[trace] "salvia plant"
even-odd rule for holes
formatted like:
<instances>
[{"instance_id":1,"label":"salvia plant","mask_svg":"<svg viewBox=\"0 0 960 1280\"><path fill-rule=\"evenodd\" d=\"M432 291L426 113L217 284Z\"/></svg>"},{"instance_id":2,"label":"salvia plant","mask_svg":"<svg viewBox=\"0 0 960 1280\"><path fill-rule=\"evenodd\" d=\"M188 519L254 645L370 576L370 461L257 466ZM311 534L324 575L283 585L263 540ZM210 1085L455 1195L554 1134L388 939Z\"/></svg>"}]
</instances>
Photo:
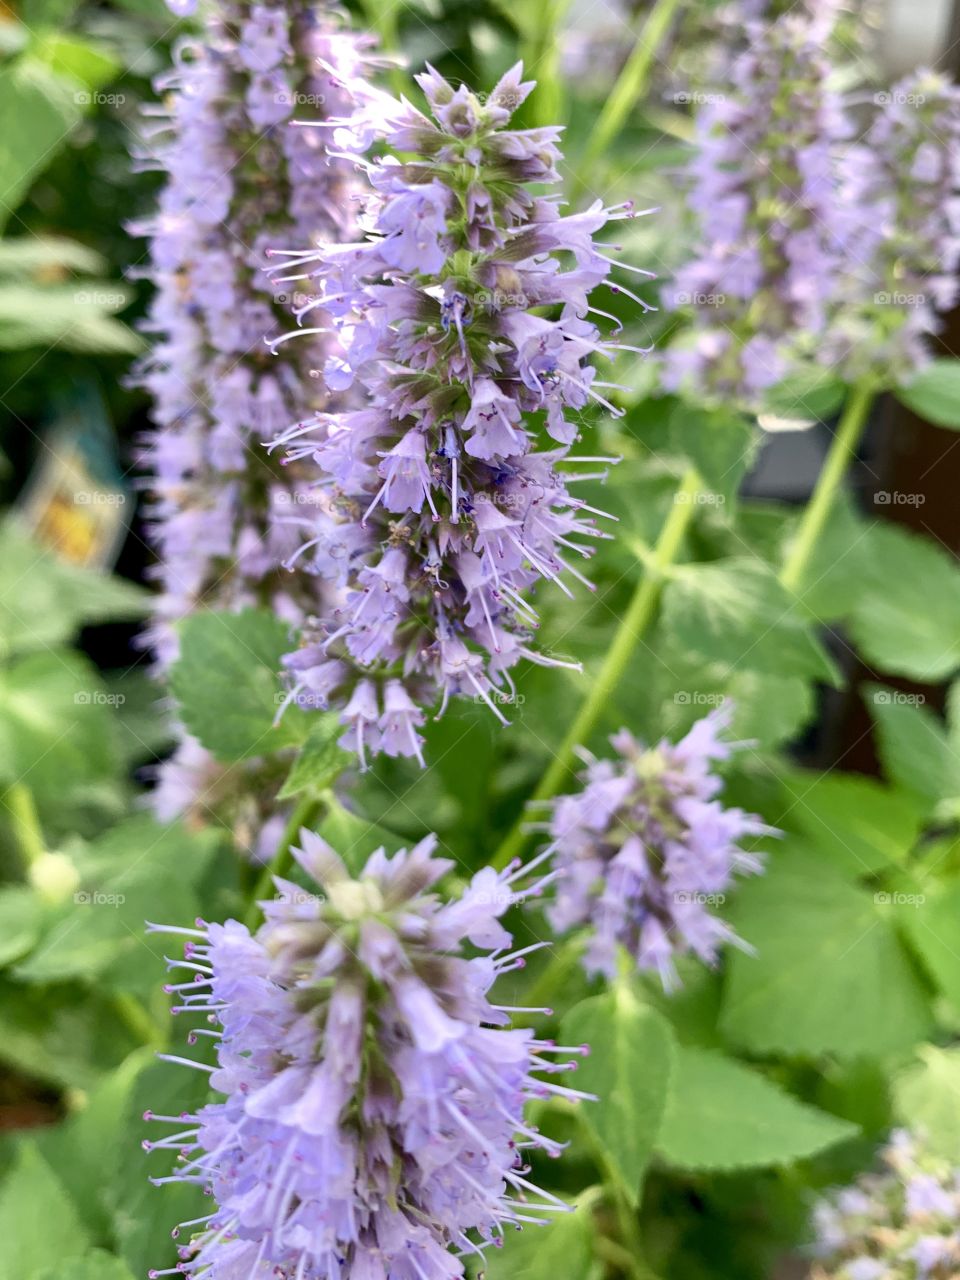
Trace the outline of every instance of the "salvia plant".
<instances>
[{"instance_id":1,"label":"salvia plant","mask_svg":"<svg viewBox=\"0 0 960 1280\"><path fill-rule=\"evenodd\" d=\"M439 0L431 8L280 0L180 0L137 58L90 51L72 30L20 32L0 94L26 101L24 133L69 111L61 77L80 80L93 121L101 92L109 66L164 63L134 162L156 186L128 210L150 291L133 381L149 400L150 432L138 445L155 594L59 562L22 530L76 553L126 492L74 445L50 500L41 474L0 536L0 1045L2 1117L50 1119L34 1141L5 1142L0 1177L0 1280L129 1280L144 1274L212 1280L655 1280L954 1280L960 1273L956 1099L959 1095L960 572L920 480L906 493L871 427L883 394L899 458L911 447L898 402L946 430L960 430L960 366L947 355L960 252L960 95L943 74L921 68L887 86L871 50L872 15L825 0L623 6L597 22L581 7ZM0 261L5 328L33 332L24 298L80 296L43 273L86 269L84 253L26 238ZM82 627L142 615L143 686L129 672L102 679L74 647ZM801 430L818 478L796 508L762 498L782 427ZM47 177L21 213L47 236L59 198ZM935 434L936 471L957 461L949 438ZM21 151L15 132L0 159L5 180ZM880 777L857 774L871 742ZM560 71L575 28L583 55ZM871 728L842 700L858 690Z\"/></svg>"}]
</instances>

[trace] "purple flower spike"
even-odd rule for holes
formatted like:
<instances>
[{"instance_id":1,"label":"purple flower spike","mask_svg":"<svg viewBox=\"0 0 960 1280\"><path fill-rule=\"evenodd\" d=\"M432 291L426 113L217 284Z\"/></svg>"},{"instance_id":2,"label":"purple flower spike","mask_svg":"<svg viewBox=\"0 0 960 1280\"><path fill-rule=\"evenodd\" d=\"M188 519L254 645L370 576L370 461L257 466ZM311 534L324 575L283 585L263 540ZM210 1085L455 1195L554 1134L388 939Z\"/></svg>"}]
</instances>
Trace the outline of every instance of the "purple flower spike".
<instances>
[{"instance_id":1,"label":"purple flower spike","mask_svg":"<svg viewBox=\"0 0 960 1280\"><path fill-rule=\"evenodd\" d=\"M878 97L881 106L862 144L851 148L846 164L846 204L858 213L847 273L841 278L832 329L821 355L827 364L841 364L848 381L872 375L893 385L902 385L930 359L926 338L940 330L940 316L957 302L957 269L960 264L960 90L939 73L920 69Z\"/></svg>"},{"instance_id":2,"label":"purple flower spike","mask_svg":"<svg viewBox=\"0 0 960 1280\"><path fill-rule=\"evenodd\" d=\"M331 125L339 148L353 156L369 182L361 239L286 255L290 282L302 281L315 298L308 320L335 337L323 372L329 387L350 386L357 399L346 411L324 412L278 436L277 443L294 462L313 459L320 494L304 556L318 573L343 585L346 597L303 636L304 648L289 661L295 698L316 706L314 670L342 661L340 684L329 692L347 727L345 745L360 747L355 691L358 681L377 685L378 719L364 715L364 751L422 758L422 714L458 695L483 701L504 722L498 703L513 699L510 669L521 659L558 664L529 646L538 621L530 598L539 584L553 584L571 596L570 580L592 587L574 564L591 553L600 513L575 496L576 473L566 467L585 407L593 400L614 414L589 361L614 357L620 348L592 324L589 294L607 283L616 264L593 239L609 223L633 215L628 206L563 215L558 198L530 192L529 183L556 183L559 129L509 130L510 114L531 89L517 66L484 102L430 70L418 80L431 106L432 120L405 103L383 101ZM365 153L380 136L395 153L369 160ZM537 442L541 431L557 445L545 451ZM329 549L346 543L349 551L336 559Z\"/></svg>"},{"instance_id":3,"label":"purple flower spike","mask_svg":"<svg viewBox=\"0 0 960 1280\"><path fill-rule=\"evenodd\" d=\"M283 346L272 356L267 343L284 332L297 299L273 288L268 273L270 246L293 237L350 238L356 230L351 218L352 165L331 155L321 133L294 127L293 114L341 113L351 110L366 49L365 39L342 30L336 18L303 1L241 5L228 0L207 18L201 38L177 49L175 68L156 82L161 98L142 144L140 162L166 175L156 216L134 229L150 238L149 278L157 289L144 328L154 341L136 376L152 399L153 432L144 453L152 501L147 528L159 555L154 574L161 586L147 640L162 671L176 658L176 622L199 608L234 610L250 605L270 608L293 625L321 610L331 587L304 565L292 572L312 505L324 497L312 489L302 467L279 467L262 444L298 412L326 407L330 396L310 371L328 349L323 334ZM187 740L160 772L157 807L164 819L194 809L202 817L214 807L234 825L238 839L259 856L262 814L248 812L261 791L244 778L242 795L197 743Z\"/></svg>"},{"instance_id":4,"label":"purple flower spike","mask_svg":"<svg viewBox=\"0 0 960 1280\"><path fill-rule=\"evenodd\" d=\"M745 945L711 908L722 904L736 873L751 874L762 871L760 858L739 848L737 842L749 835L778 834L753 815L723 806L716 798L722 785L712 768L735 748L720 737L731 717L725 706L703 718L676 744L665 741L647 750L624 729L611 740L620 760L592 760L585 771L583 790L554 800L550 831L559 880L547 915L558 932L589 925L591 936L584 962L588 972L616 976L618 947L625 947L640 969L658 972L667 991L677 986L675 956L693 952L706 964L715 964L721 944Z\"/></svg>"},{"instance_id":5,"label":"purple flower spike","mask_svg":"<svg viewBox=\"0 0 960 1280\"><path fill-rule=\"evenodd\" d=\"M237 921L168 931L186 936L188 980L176 986L177 1010L215 1025L216 1067L164 1056L211 1072L211 1087L224 1096L188 1118L153 1117L172 1125L171 1135L149 1146L182 1156L170 1181L201 1184L214 1197L208 1218L182 1225L181 1273L213 1280L275 1276L290 1280L451 1280L464 1274L464 1258L500 1241L506 1227L542 1222L568 1207L530 1182L524 1148L558 1155L562 1148L523 1118L526 1100L554 1095L575 1099L587 1096L551 1081L572 1065L553 1056L587 1051L560 1048L510 1024L510 1008L489 1001L495 977L523 963L499 917L541 885L517 886L527 870L479 871L460 897L446 900L434 888L454 863L434 856L435 837L390 857L379 849L355 880L326 842L304 829L296 859L318 891L278 880L279 897L263 905L267 922L253 935ZM388 685L387 718L405 709L391 705Z\"/></svg>"},{"instance_id":6,"label":"purple flower spike","mask_svg":"<svg viewBox=\"0 0 960 1280\"><path fill-rule=\"evenodd\" d=\"M813 14L798 9L766 22L748 24L749 47L734 59L719 92L708 95L696 118L697 151L690 167L691 203L700 218L701 244L696 257L678 273L672 292L673 306L690 312L692 325L665 356L666 385L709 399L738 399L750 405L791 371L795 358L816 355L837 278L849 256L850 217L840 197L842 166L838 147L852 132L839 96L830 86L831 63L823 48L833 22L832 5L813 5Z\"/></svg>"},{"instance_id":7,"label":"purple flower spike","mask_svg":"<svg viewBox=\"0 0 960 1280\"><path fill-rule=\"evenodd\" d=\"M813 1280L897 1280L901 1277L923 1280L955 1276L960 1268L960 1170L954 1162L935 1153L924 1135L895 1130L882 1154L884 1168L863 1174L854 1185L834 1190L816 1204L813 1215L816 1236Z\"/></svg>"}]
</instances>

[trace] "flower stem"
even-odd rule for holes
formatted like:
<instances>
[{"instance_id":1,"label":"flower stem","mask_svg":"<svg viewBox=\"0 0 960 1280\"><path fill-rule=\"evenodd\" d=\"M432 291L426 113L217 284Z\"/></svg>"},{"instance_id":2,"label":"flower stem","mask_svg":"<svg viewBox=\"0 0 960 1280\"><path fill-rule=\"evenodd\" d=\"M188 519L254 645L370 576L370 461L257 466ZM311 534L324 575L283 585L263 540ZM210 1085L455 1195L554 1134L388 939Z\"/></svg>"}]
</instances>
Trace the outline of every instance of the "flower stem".
<instances>
[{"instance_id":1,"label":"flower stem","mask_svg":"<svg viewBox=\"0 0 960 1280\"><path fill-rule=\"evenodd\" d=\"M666 37L683 0L656 0L637 38L635 45L594 126L585 148L585 156L596 157L604 155L620 130L633 107L646 90L650 73L658 51ZM583 165L574 181L573 196L578 195L585 187Z\"/></svg>"},{"instance_id":2,"label":"flower stem","mask_svg":"<svg viewBox=\"0 0 960 1280\"><path fill-rule=\"evenodd\" d=\"M273 858L263 869L255 885L246 921L247 925L252 928L258 921L260 914L260 901L269 897L274 876L283 876L289 869L293 860L291 850L297 839L301 828L311 823L324 805L324 798L308 792L300 800L292 812Z\"/></svg>"},{"instance_id":3,"label":"flower stem","mask_svg":"<svg viewBox=\"0 0 960 1280\"><path fill-rule=\"evenodd\" d=\"M575 747L586 743L613 694L638 643L654 619L661 592L664 574L676 558L691 520L701 483L696 471L691 467L684 475L645 572L622 619L606 657L593 683L592 690L572 722L550 766L545 772L530 801L533 805L552 798L566 782ZM520 852L526 841L522 815L498 850L491 865L501 870Z\"/></svg>"},{"instance_id":4,"label":"flower stem","mask_svg":"<svg viewBox=\"0 0 960 1280\"><path fill-rule=\"evenodd\" d=\"M851 390L835 435L810 500L804 512L780 575L781 583L791 591L797 591L809 566L814 550L828 518L867 421L875 393L874 384L864 382L854 386Z\"/></svg>"},{"instance_id":5,"label":"flower stem","mask_svg":"<svg viewBox=\"0 0 960 1280\"><path fill-rule=\"evenodd\" d=\"M29 788L23 782L14 782L3 791L2 802L7 812L14 837L23 860L24 868L28 868L44 854L46 847L33 795Z\"/></svg>"}]
</instances>

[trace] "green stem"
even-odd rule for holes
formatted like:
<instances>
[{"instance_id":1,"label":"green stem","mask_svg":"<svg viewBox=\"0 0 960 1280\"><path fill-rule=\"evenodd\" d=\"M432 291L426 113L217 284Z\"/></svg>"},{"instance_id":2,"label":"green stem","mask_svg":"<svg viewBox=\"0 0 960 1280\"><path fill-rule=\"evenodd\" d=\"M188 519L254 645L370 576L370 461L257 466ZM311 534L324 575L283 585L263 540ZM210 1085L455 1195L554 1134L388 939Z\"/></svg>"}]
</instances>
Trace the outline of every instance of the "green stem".
<instances>
[{"instance_id":1,"label":"green stem","mask_svg":"<svg viewBox=\"0 0 960 1280\"><path fill-rule=\"evenodd\" d=\"M165 1034L135 996L126 992L114 992L110 998L114 1010L120 1019L138 1041L146 1046L162 1047L166 1041Z\"/></svg>"},{"instance_id":2,"label":"green stem","mask_svg":"<svg viewBox=\"0 0 960 1280\"><path fill-rule=\"evenodd\" d=\"M528 803L534 805L552 798L566 782L576 747L587 742L616 689L638 642L642 639L655 616L665 574L676 558L692 518L701 483L695 470L691 467L684 475L645 572L622 619L607 655L593 683L591 691L570 726L560 747ZM524 815L517 822L498 850L491 865L501 870L523 849L527 838L523 828Z\"/></svg>"},{"instance_id":3,"label":"green stem","mask_svg":"<svg viewBox=\"0 0 960 1280\"><path fill-rule=\"evenodd\" d=\"M585 156L593 158L603 156L622 127L629 113L646 90L650 73L658 51L666 37L683 0L656 0L638 36L636 43L593 128L585 148ZM587 167L584 163L574 182L573 196L580 194L586 185L584 173Z\"/></svg>"},{"instance_id":4,"label":"green stem","mask_svg":"<svg viewBox=\"0 0 960 1280\"><path fill-rule=\"evenodd\" d=\"M851 460L854 456L874 399L875 389L873 384L864 382L851 389L844 411L811 498L804 512L780 575L781 583L791 591L797 591L809 566L814 550L831 511Z\"/></svg>"},{"instance_id":5,"label":"green stem","mask_svg":"<svg viewBox=\"0 0 960 1280\"><path fill-rule=\"evenodd\" d=\"M584 1119L578 1114L579 1124L603 1177L603 1190L615 1213L620 1236L617 1265L634 1280L659 1280L645 1260L636 1209L631 1201L630 1194L616 1165Z\"/></svg>"},{"instance_id":6,"label":"green stem","mask_svg":"<svg viewBox=\"0 0 960 1280\"><path fill-rule=\"evenodd\" d=\"M24 867L28 868L46 852L46 845L32 792L26 784L16 781L4 790L2 798L3 804L8 813L12 830L18 847L23 859Z\"/></svg>"},{"instance_id":7,"label":"green stem","mask_svg":"<svg viewBox=\"0 0 960 1280\"><path fill-rule=\"evenodd\" d=\"M260 919L260 901L269 897L274 877L286 874L293 862L291 850L297 840L301 828L310 824L324 804L324 798L308 792L299 801L290 816L273 859L264 868L254 888L253 899L248 910L246 922L252 929Z\"/></svg>"}]
</instances>

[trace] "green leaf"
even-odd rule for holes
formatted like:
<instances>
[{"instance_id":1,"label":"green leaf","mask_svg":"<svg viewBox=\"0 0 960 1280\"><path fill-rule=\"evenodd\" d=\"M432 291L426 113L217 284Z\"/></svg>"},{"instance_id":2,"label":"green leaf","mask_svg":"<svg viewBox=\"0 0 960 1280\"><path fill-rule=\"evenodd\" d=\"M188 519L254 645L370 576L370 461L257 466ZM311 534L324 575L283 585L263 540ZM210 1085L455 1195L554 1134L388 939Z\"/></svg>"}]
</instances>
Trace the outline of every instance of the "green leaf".
<instances>
[{"instance_id":1,"label":"green leaf","mask_svg":"<svg viewBox=\"0 0 960 1280\"><path fill-rule=\"evenodd\" d=\"M317 831L337 852L351 871L357 874L365 861L374 851L382 846L389 852L394 852L408 842L401 836L348 810L331 795L326 802L326 813Z\"/></svg>"},{"instance_id":2,"label":"green leaf","mask_svg":"<svg viewBox=\"0 0 960 1280\"><path fill-rule=\"evenodd\" d=\"M717 1052L679 1046L668 1104L657 1146L658 1152L673 1165L689 1170L720 1170L785 1164L814 1154L857 1133L857 1127L799 1102L759 1073Z\"/></svg>"},{"instance_id":3,"label":"green leaf","mask_svg":"<svg viewBox=\"0 0 960 1280\"><path fill-rule=\"evenodd\" d=\"M912 791L935 806L945 799L960 796L960 763L943 722L916 697L876 685L868 685L864 691L865 701L876 725L879 755L886 775L891 781Z\"/></svg>"},{"instance_id":4,"label":"green leaf","mask_svg":"<svg viewBox=\"0 0 960 1280\"><path fill-rule=\"evenodd\" d=\"M889 524L878 522L871 527L866 542L872 567L872 582L856 601L849 622L850 633L863 657L878 670L930 683L949 677L960 665L960 569L955 558L929 539Z\"/></svg>"},{"instance_id":5,"label":"green leaf","mask_svg":"<svg viewBox=\"0 0 960 1280\"><path fill-rule=\"evenodd\" d=\"M6 966L20 957L32 947L40 933L43 910L41 900L32 889L19 886L5 886L0 891L0 966Z\"/></svg>"},{"instance_id":6,"label":"green leaf","mask_svg":"<svg viewBox=\"0 0 960 1280\"><path fill-rule=\"evenodd\" d=\"M674 1043L669 1025L657 1011L641 1003L622 982L611 991L576 1004L562 1020L563 1043L587 1043L591 1054L582 1060L577 1075L577 1088L597 1095L598 1102L581 1102L579 1116L614 1166L626 1192L635 1202L639 1196L643 1176L657 1139L663 1116L671 1077Z\"/></svg>"},{"instance_id":7,"label":"green leaf","mask_svg":"<svg viewBox=\"0 0 960 1280\"><path fill-rule=\"evenodd\" d=\"M487 1280L574 1280L587 1280L590 1274L592 1259L592 1226L587 1209L579 1208L568 1215L551 1215L552 1220L548 1226L531 1226L521 1231L506 1232L503 1248L488 1248L481 1269Z\"/></svg>"},{"instance_id":8,"label":"green leaf","mask_svg":"<svg viewBox=\"0 0 960 1280\"><path fill-rule=\"evenodd\" d=\"M107 998L73 983L44 988L41 994L36 987L0 978L0 1060L28 1076L60 1087L88 1089L96 1086L105 1073L115 1069L139 1044Z\"/></svg>"},{"instance_id":9,"label":"green leaf","mask_svg":"<svg viewBox=\"0 0 960 1280\"><path fill-rule=\"evenodd\" d=\"M764 410L781 418L799 421L824 421L834 416L842 405L846 389L842 381L822 368L800 369L766 392L764 399Z\"/></svg>"},{"instance_id":10,"label":"green leaf","mask_svg":"<svg viewBox=\"0 0 960 1280\"><path fill-rule=\"evenodd\" d=\"M680 403L673 410L670 421L670 438L673 447L692 461L707 487L725 503L733 502L743 476L750 467L757 449L758 435L756 427L747 419L726 409L712 410L696 408Z\"/></svg>"},{"instance_id":11,"label":"green leaf","mask_svg":"<svg viewBox=\"0 0 960 1280\"><path fill-rule=\"evenodd\" d=\"M118 1201L120 1168L128 1143L133 1143L128 1114L136 1083L141 1073L156 1060L152 1050L144 1049L131 1055L94 1090L65 1122L41 1134L38 1140L43 1155L57 1171L89 1230L98 1239L111 1239Z\"/></svg>"},{"instance_id":12,"label":"green leaf","mask_svg":"<svg viewBox=\"0 0 960 1280\"><path fill-rule=\"evenodd\" d=\"M338 746L338 739L344 734L338 713L317 714L306 740L277 798L281 800L291 798L306 790L318 793L328 788L345 768L353 762L354 757Z\"/></svg>"},{"instance_id":13,"label":"green leaf","mask_svg":"<svg viewBox=\"0 0 960 1280\"><path fill-rule=\"evenodd\" d=\"M210 1201L196 1185L171 1183L159 1189L149 1182L149 1175L164 1175L173 1164L163 1150L145 1153L141 1145L144 1139L155 1141L168 1130L165 1124L143 1120L145 1110L168 1115L193 1113L208 1100L209 1083L207 1073L173 1066L165 1062L154 1062L138 1075L126 1106L121 1111L120 1124L126 1138L119 1150L117 1172L110 1170L111 1202L115 1205L114 1226L119 1251L135 1277L143 1278L151 1268L164 1269L177 1265L177 1243L170 1236L175 1225L210 1212Z\"/></svg>"},{"instance_id":14,"label":"green leaf","mask_svg":"<svg viewBox=\"0 0 960 1280\"><path fill-rule=\"evenodd\" d=\"M960 879L952 878L939 884L932 880L924 883L922 893L906 896L920 899L915 904L906 902L898 916L907 936L913 944L933 982L956 1009L960 1012L960 938L957 933L960 919Z\"/></svg>"},{"instance_id":15,"label":"green leaf","mask_svg":"<svg viewBox=\"0 0 960 1280\"><path fill-rule=\"evenodd\" d=\"M173 921L194 919L200 910L199 886L219 843L215 831L191 832L178 823L163 827L144 814L119 824L86 849L74 853L80 881L76 894L51 915L37 948L16 967L15 977L35 984L71 980L98 981L103 988L149 995L163 978L163 944L145 933L146 920Z\"/></svg>"},{"instance_id":16,"label":"green leaf","mask_svg":"<svg viewBox=\"0 0 960 1280\"><path fill-rule=\"evenodd\" d=\"M0 1188L0 1240L4 1241L0 1255L0 1280L27 1280L42 1268L60 1266L86 1252L90 1244L85 1228L62 1184L33 1143L25 1142L20 1147L12 1168Z\"/></svg>"},{"instance_id":17,"label":"green leaf","mask_svg":"<svg viewBox=\"0 0 960 1280\"><path fill-rule=\"evenodd\" d=\"M104 260L96 251L77 241L57 236L36 236L31 234L7 237L0 241L0 276L17 279L25 279L38 274L51 274L55 277L71 271L88 274L102 271L106 265Z\"/></svg>"},{"instance_id":18,"label":"green leaf","mask_svg":"<svg viewBox=\"0 0 960 1280\"><path fill-rule=\"evenodd\" d=\"M126 581L91 570L64 565L52 554L24 534L12 520L0 524L0 656L46 648L69 641L83 625L111 620L134 619L142 617L149 608L150 594Z\"/></svg>"},{"instance_id":19,"label":"green leaf","mask_svg":"<svg viewBox=\"0 0 960 1280\"><path fill-rule=\"evenodd\" d=\"M783 775L786 820L794 825L824 852L837 871L844 871L856 878L870 875L888 865L903 863L913 848L920 833L922 812L911 795L893 791L874 779L859 775L835 772L823 774L795 770Z\"/></svg>"},{"instance_id":20,"label":"green leaf","mask_svg":"<svg viewBox=\"0 0 960 1280\"><path fill-rule=\"evenodd\" d=\"M294 705L287 706L278 722L274 723L285 697L279 677L282 656L292 649L289 625L272 613L250 609L239 613L200 613L187 618L180 627L180 655L171 672L171 686L180 706L180 716L186 728L221 761L231 763L302 744L313 724L310 716Z\"/></svg>"},{"instance_id":21,"label":"green leaf","mask_svg":"<svg viewBox=\"0 0 960 1280\"><path fill-rule=\"evenodd\" d=\"M13 64L0 69L0 119L17 122L17 126L4 129L0 135L0 230L22 201L36 176L50 163L82 116L82 109L75 99L74 89L41 64L22 57ZM3 327L0 323L0 346L3 342Z\"/></svg>"},{"instance_id":22,"label":"green leaf","mask_svg":"<svg viewBox=\"0 0 960 1280\"><path fill-rule=\"evenodd\" d=\"M810 622L800 616L795 602L769 567L750 559L734 559L682 568L667 584L663 595L662 626L667 648L675 647L726 667L758 671L780 676L803 676L839 684L838 670L812 631Z\"/></svg>"},{"instance_id":23,"label":"green leaf","mask_svg":"<svg viewBox=\"0 0 960 1280\"><path fill-rule=\"evenodd\" d=\"M912 1046L926 1035L932 1019L926 994L886 913L879 908L870 890L862 890L825 867L813 876L809 864L782 851L764 874L742 885L730 911L731 924L757 954L731 954L721 1027L734 1043L751 1052L817 1055L832 1052L842 1057L893 1053Z\"/></svg>"},{"instance_id":24,"label":"green leaf","mask_svg":"<svg viewBox=\"0 0 960 1280\"><path fill-rule=\"evenodd\" d=\"M80 1258L73 1258L37 1273L31 1280L134 1280L130 1271L122 1259L101 1249L95 1249Z\"/></svg>"},{"instance_id":25,"label":"green leaf","mask_svg":"<svg viewBox=\"0 0 960 1280\"><path fill-rule=\"evenodd\" d=\"M920 370L908 384L897 389L896 394L900 401L924 419L939 426L956 430L960 428L960 360L949 358L938 358Z\"/></svg>"},{"instance_id":26,"label":"green leaf","mask_svg":"<svg viewBox=\"0 0 960 1280\"><path fill-rule=\"evenodd\" d=\"M954 1163L960 1144L960 1048L939 1048L933 1045L924 1045L918 1051L919 1061L901 1073L894 1083L894 1100L901 1122L915 1130L922 1131L928 1144L933 1151Z\"/></svg>"},{"instance_id":27,"label":"green leaf","mask_svg":"<svg viewBox=\"0 0 960 1280\"><path fill-rule=\"evenodd\" d=\"M125 308L133 295L128 287L114 282L84 279L68 285L38 285L14 282L0 285L0 349L21 350L40 345L48 347L57 345L73 351L124 354L135 354L143 348L142 339L123 323L112 318L112 314Z\"/></svg>"},{"instance_id":28,"label":"green leaf","mask_svg":"<svg viewBox=\"0 0 960 1280\"><path fill-rule=\"evenodd\" d=\"M86 799L89 790L119 777L120 756L109 707L96 670L80 655L67 651L51 651L26 657L0 671L0 777L10 783L26 777L45 820L62 828Z\"/></svg>"},{"instance_id":29,"label":"green leaf","mask_svg":"<svg viewBox=\"0 0 960 1280\"><path fill-rule=\"evenodd\" d=\"M107 45L60 31L48 31L43 33L31 45L31 56L49 67L57 75L71 79L88 91L98 90L115 78L121 69L121 64L113 52ZM82 102L84 95L77 95L81 100L80 105L90 105L91 94L87 93L87 103Z\"/></svg>"}]
</instances>

